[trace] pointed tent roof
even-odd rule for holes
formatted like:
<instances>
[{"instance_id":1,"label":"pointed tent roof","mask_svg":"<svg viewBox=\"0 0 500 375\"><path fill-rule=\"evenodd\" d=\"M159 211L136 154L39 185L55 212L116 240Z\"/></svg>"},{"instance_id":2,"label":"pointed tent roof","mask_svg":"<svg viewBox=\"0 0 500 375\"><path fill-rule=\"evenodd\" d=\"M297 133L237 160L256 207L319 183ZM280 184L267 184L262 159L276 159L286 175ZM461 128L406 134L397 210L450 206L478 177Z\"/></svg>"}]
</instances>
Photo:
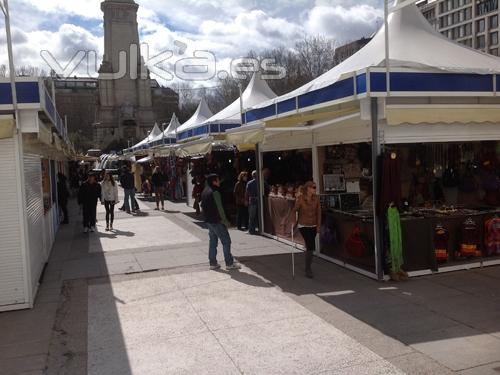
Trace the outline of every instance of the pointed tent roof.
<instances>
[{"instance_id":1,"label":"pointed tent roof","mask_svg":"<svg viewBox=\"0 0 500 375\"><path fill-rule=\"evenodd\" d=\"M178 133L194 128L200 124L204 122L213 115L206 102L205 98L202 98L195 112L192 117L180 126L177 130Z\"/></svg>"},{"instance_id":2,"label":"pointed tent roof","mask_svg":"<svg viewBox=\"0 0 500 375\"><path fill-rule=\"evenodd\" d=\"M161 129L159 128L157 123L156 122L153 128L146 138L145 138L141 141L132 147L132 150L135 150L143 147L144 146L148 145L150 141L162 133Z\"/></svg>"},{"instance_id":3,"label":"pointed tent roof","mask_svg":"<svg viewBox=\"0 0 500 375\"><path fill-rule=\"evenodd\" d=\"M260 103L277 97L277 96L268 85L266 81L262 79L260 72L253 73L253 75L249 83L241 96L243 104L243 108L250 108ZM234 124L236 123L241 124L241 108L240 97L228 106L207 120L205 123L229 123Z\"/></svg>"},{"instance_id":4,"label":"pointed tent roof","mask_svg":"<svg viewBox=\"0 0 500 375\"><path fill-rule=\"evenodd\" d=\"M423 16L415 4L411 4L396 11L389 16L389 56L391 68L407 68L424 71L487 74L500 72L500 59L453 42L436 31ZM314 91L324 88L335 83L347 74L371 67L385 67L385 29L383 25L369 43L355 54L329 71L310 82L291 92L269 101L264 102L253 108L261 108Z\"/></svg>"},{"instance_id":5,"label":"pointed tent roof","mask_svg":"<svg viewBox=\"0 0 500 375\"><path fill-rule=\"evenodd\" d=\"M157 136L150 141L149 143L153 143L161 141L166 138L176 138L176 129L181 126L180 125L179 121L175 113L173 113L169 124L165 130Z\"/></svg>"}]
</instances>

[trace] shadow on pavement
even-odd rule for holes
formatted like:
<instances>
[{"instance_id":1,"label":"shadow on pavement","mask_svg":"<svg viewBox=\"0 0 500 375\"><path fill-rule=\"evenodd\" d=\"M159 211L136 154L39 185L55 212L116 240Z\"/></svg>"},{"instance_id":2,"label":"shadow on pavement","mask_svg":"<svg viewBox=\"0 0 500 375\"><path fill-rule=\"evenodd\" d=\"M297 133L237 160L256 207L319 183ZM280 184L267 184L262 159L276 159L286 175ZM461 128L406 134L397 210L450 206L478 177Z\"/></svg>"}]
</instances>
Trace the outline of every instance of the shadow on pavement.
<instances>
[{"instance_id":1,"label":"shadow on pavement","mask_svg":"<svg viewBox=\"0 0 500 375\"><path fill-rule=\"evenodd\" d=\"M73 224L64 228L73 232L70 242L63 250L52 254L52 261L60 261L64 263L61 275L62 290L49 352L47 375L79 375L116 374L131 375L132 373L124 337L121 327L119 312L117 306L121 304L115 297L109 276L102 276L109 274L102 247L96 249L100 241L90 241L92 236L105 237L122 236L134 236L131 232L114 231L83 234L81 227L81 218L75 215L70 218ZM89 249L91 242L95 253L89 256ZM104 221L101 217L99 230L103 231ZM103 332L112 332L104 336Z\"/></svg>"},{"instance_id":2,"label":"shadow on pavement","mask_svg":"<svg viewBox=\"0 0 500 375\"><path fill-rule=\"evenodd\" d=\"M228 271L220 269L222 270L216 271L216 272L229 275L232 279L238 282L249 286L263 288L268 288L275 287L274 283L269 282L264 279L248 273L240 272L237 270Z\"/></svg>"},{"instance_id":3,"label":"shadow on pavement","mask_svg":"<svg viewBox=\"0 0 500 375\"><path fill-rule=\"evenodd\" d=\"M327 320L338 315L338 309L350 316L407 345L487 334L496 334L500 340L500 270L498 267L418 278L399 283L375 281L315 257L313 267L315 277L312 281L304 277L304 254L296 254L296 279L291 278L291 255L274 255L238 258L249 268L283 290L305 306ZM497 341L498 346L500 354L500 341Z\"/></svg>"}]
</instances>

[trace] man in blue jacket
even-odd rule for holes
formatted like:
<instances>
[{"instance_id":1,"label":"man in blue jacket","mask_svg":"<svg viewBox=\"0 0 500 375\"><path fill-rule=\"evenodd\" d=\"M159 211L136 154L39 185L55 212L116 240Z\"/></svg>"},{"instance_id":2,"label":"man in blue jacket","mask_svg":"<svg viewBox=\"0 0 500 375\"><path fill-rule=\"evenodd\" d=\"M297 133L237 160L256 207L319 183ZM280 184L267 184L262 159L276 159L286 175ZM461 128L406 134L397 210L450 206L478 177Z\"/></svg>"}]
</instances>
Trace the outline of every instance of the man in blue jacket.
<instances>
[{"instance_id":1,"label":"man in blue jacket","mask_svg":"<svg viewBox=\"0 0 500 375\"><path fill-rule=\"evenodd\" d=\"M211 270L219 269L220 265L217 261L217 251L218 239L222 243L225 261L227 270L240 269L241 267L235 262L231 252L231 239L228 231L229 223L224 211L222 203L221 195L219 191L220 185L220 180L218 174L212 174L207 177L207 185L203 191L201 197L201 204L206 223L209 230L209 261Z\"/></svg>"}]
</instances>

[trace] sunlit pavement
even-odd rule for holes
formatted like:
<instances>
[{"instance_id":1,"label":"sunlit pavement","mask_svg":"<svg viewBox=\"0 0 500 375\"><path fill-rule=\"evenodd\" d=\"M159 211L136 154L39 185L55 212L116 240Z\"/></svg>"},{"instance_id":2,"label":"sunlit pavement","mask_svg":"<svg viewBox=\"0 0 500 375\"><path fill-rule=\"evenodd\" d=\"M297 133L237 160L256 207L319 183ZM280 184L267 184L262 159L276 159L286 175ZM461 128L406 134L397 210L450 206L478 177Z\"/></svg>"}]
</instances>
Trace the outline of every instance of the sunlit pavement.
<instances>
[{"instance_id":1,"label":"sunlit pavement","mask_svg":"<svg viewBox=\"0 0 500 375\"><path fill-rule=\"evenodd\" d=\"M399 284L375 282L326 262L317 260L314 265L316 278L310 281L302 276L303 258L297 254L297 279L291 277L290 247L271 240L232 230L234 253L244 264L242 271L207 271L207 232L184 203L168 203L166 212L153 211L154 203L141 202L141 212L133 216L119 211L115 220L115 232L105 232L104 208L99 208L98 233L84 235L77 223L61 229L34 310L0 314L0 374L242 374L390 374L394 373L427 374L497 374L500 367L500 268L494 268L422 278Z\"/></svg>"}]
</instances>

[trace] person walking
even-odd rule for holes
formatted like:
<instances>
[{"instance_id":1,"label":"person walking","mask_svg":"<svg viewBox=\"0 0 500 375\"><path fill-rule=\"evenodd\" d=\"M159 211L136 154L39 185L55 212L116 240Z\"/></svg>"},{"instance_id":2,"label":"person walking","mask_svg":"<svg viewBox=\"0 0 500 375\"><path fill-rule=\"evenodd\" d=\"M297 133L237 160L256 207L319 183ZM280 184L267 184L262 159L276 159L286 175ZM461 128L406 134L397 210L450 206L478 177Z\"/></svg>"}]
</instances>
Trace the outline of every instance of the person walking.
<instances>
[{"instance_id":1,"label":"person walking","mask_svg":"<svg viewBox=\"0 0 500 375\"><path fill-rule=\"evenodd\" d=\"M309 180L304 186L305 191L303 195L299 196L296 200L294 208L292 212L292 218L294 226L298 228L306 244L306 252L305 273L307 278L313 278L312 268L311 268L316 245L316 235L320 232L321 224L321 209L319 196L316 193L317 187L315 183Z\"/></svg>"},{"instance_id":2,"label":"person walking","mask_svg":"<svg viewBox=\"0 0 500 375\"><path fill-rule=\"evenodd\" d=\"M61 224L69 224L69 219L67 207L68 201L70 195L69 190L67 184L67 180L65 175L61 173L58 173L57 191L58 195L58 202L60 210L62 214L62 219Z\"/></svg>"},{"instance_id":3,"label":"person walking","mask_svg":"<svg viewBox=\"0 0 500 375\"><path fill-rule=\"evenodd\" d=\"M202 193L201 200L202 209L209 232L209 264L211 270L219 269L220 265L217 261L217 247L219 239L222 244L226 267L227 270L240 269L241 267L235 262L231 252L231 239L228 230L229 224L222 205L221 195L219 191L220 185L220 180L218 174L210 174L207 178L207 184Z\"/></svg>"},{"instance_id":4,"label":"person walking","mask_svg":"<svg viewBox=\"0 0 500 375\"><path fill-rule=\"evenodd\" d=\"M135 192L134 177L127 168L124 168L123 172L120 178L120 183L124 191L125 196L124 199L124 209L127 213L131 214L131 208L135 213L135 204L136 206L135 197ZM129 203L130 200L130 205Z\"/></svg>"},{"instance_id":5,"label":"person walking","mask_svg":"<svg viewBox=\"0 0 500 375\"><path fill-rule=\"evenodd\" d=\"M258 210L259 194L259 190L257 176L257 172L255 169L252 173L252 180L247 183L246 187L246 191L245 200L248 205L248 211L249 217L248 232L249 234L253 235L257 233L256 229L258 225Z\"/></svg>"},{"instance_id":6,"label":"person walking","mask_svg":"<svg viewBox=\"0 0 500 375\"><path fill-rule=\"evenodd\" d=\"M113 230L114 214L114 209L116 204L119 203L118 196L118 188L116 183L112 175L107 171L104 176L103 181L101 184L101 203L105 206L106 214L106 231Z\"/></svg>"},{"instance_id":7,"label":"person walking","mask_svg":"<svg viewBox=\"0 0 500 375\"><path fill-rule=\"evenodd\" d=\"M194 208L196 212L196 216L200 216L200 206L201 196L204 188L203 183L203 176L198 175L194 177L192 181L193 183L192 197L193 199L193 208Z\"/></svg>"},{"instance_id":8,"label":"person walking","mask_svg":"<svg viewBox=\"0 0 500 375\"><path fill-rule=\"evenodd\" d=\"M237 183L235 185L234 189L234 193L235 203L237 207L237 227L239 230L248 229L248 204L246 198L246 188L248 177L248 172L244 171L239 174Z\"/></svg>"},{"instance_id":9,"label":"person walking","mask_svg":"<svg viewBox=\"0 0 500 375\"><path fill-rule=\"evenodd\" d=\"M164 210L164 205L165 183L165 177L161 171L159 166L156 166L153 171L152 178L152 183L156 201L156 209L154 210L159 210L159 205L161 201L162 210Z\"/></svg>"},{"instance_id":10,"label":"person walking","mask_svg":"<svg viewBox=\"0 0 500 375\"><path fill-rule=\"evenodd\" d=\"M101 198L101 188L97 181L96 176L91 174L85 183L83 183L79 190L78 197L78 204L81 206L83 214L83 225L85 233L92 232L96 232L96 217L97 203Z\"/></svg>"}]
</instances>

